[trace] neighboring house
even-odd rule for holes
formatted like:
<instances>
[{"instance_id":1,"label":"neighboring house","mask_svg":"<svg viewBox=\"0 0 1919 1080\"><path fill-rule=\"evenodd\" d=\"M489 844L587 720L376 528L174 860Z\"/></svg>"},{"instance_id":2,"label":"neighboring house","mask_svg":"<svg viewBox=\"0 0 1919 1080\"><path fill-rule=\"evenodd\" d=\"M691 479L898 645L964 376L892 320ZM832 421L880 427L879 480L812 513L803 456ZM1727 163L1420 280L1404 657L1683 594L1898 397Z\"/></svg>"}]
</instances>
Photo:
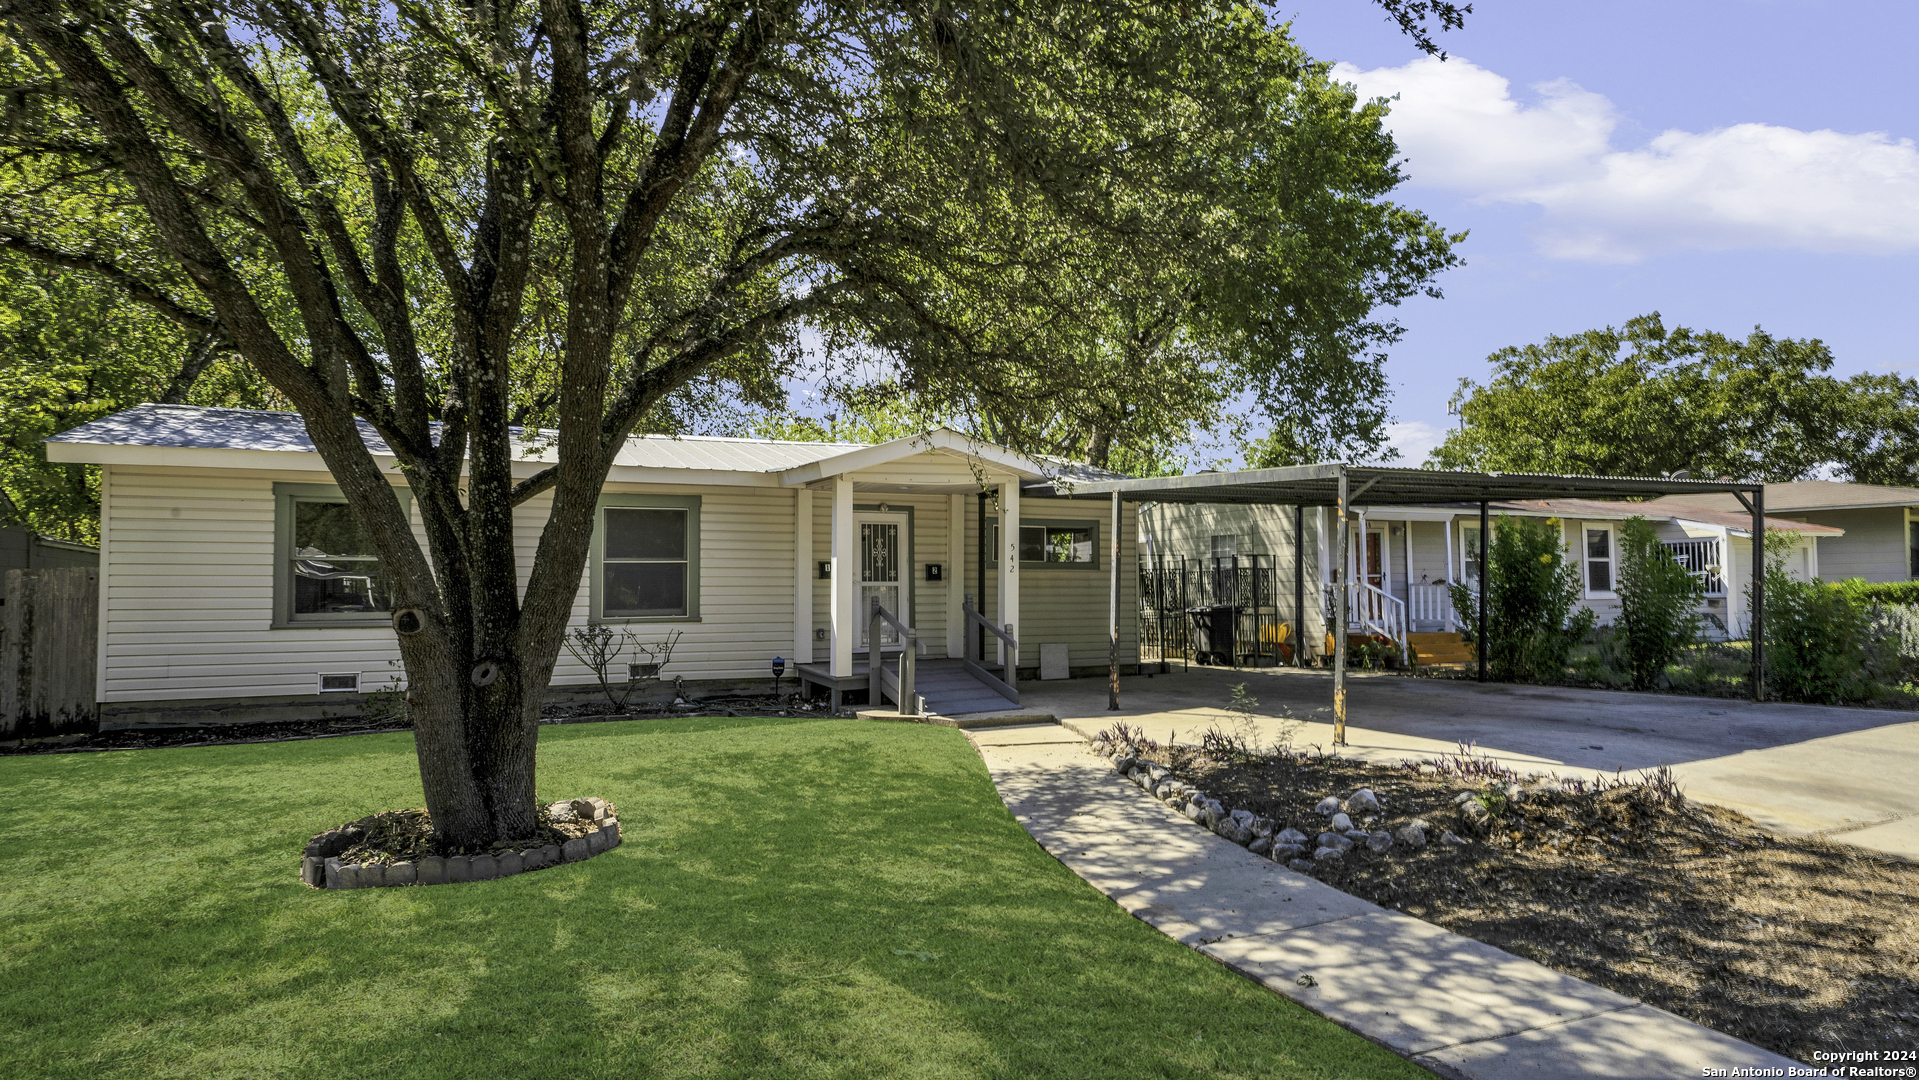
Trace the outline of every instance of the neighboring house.
<instances>
[{"instance_id":1,"label":"neighboring house","mask_svg":"<svg viewBox=\"0 0 1919 1080\"><path fill-rule=\"evenodd\" d=\"M865 601L874 595L919 632L927 661L957 667L968 636L985 637L961 611L968 596L1018 640L1020 669L1037 669L1042 654L1082 671L1107 668L1110 523L1104 503L1020 497L1022 488L1074 470L941 430L879 446L691 437L631 438L609 473L574 614L575 626L606 622L654 641L682 632L664 678L683 677L696 689L771 688L772 660L780 655L809 682L833 693L864 685ZM295 414L147 404L49 439L49 460L102 466L102 628L97 678L104 722L181 722L195 718L250 719L315 714L388 684L397 654L377 565ZM519 507L520 573L525 582L549 501L544 496ZM553 683L561 688L593 685L590 671L564 652ZM404 496L404 482L385 443L363 425L368 445ZM1134 507L1121 518L1122 567L1134 565ZM1018 572L1004 575L989 548L1003 535ZM549 450L530 450L516 469L528 476L552 458ZM1122 629L1121 663L1131 671L1135 655L1130 619ZM1122 603L1131 606L1134 575L1126 573ZM993 642L981 662L1000 675Z\"/></svg>"},{"instance_id":2,"label":"neighboring house","mask_svg":"<svg viewBox=\"0 0 1919 1080\"><path fill-rule=\"evenodd\" d=\"M43 569L98 566L98 548L41 535L19 527L0 527L0 572L15 569Z\"/></svg>"},{"instance_id":3,"label":"neighboring house","mask_svg":"<svg viewBox=\"0 0 1919 1080\"><path fill-rule=\"evenodd\" d=\"M1619 523L1633 516L1648 516L1674 556L1703 580L1707 595L1702 607L1711 637L1741 637L1747 631L1746 593L1751 563L1750 514L1682 504L1675 499L1638 503L1573 499L1490 502L1490 515L1558 518L1566 549L1579 564L1582 603L1607 624L1619 613L1616 585ZM1447 583L1477 583L1480 545L1479 504L1361 509L1350 521L1347 574L1352 631L1384 634L1404 644L1408 634L1459 630ZM1141 548L1148 559L1183 560L1208 572L1219 566L1271 566L1276 583L1276 618L1303 620L1309 651L1323 651L1334 572L1334 511L1283 506L1155 504L1141 508ZM1768 517L1768 526L1798 534L1791 570L1797 577L1818 577L1822 555L1819 545L1844 534L1838 527ZM1295 567L1303 583L1304 601L1296 610L1291 601Z\"/></svg>"},{"instance_id":4,"label":"neighboring house","mask_svg":"<svg viewBox=\"0 0 1919 1080\"><path fill-rule=\"evenodd\" d=\"M1919 579L1919 489L1825 481L1804 481L1765 485L1766 512L1769 516L1843 529L1844 536L1822 539L1819 545L1819 575L1828 582L1858 577L1874 583ZM1736 501L1726 495L1685 496L1688 504L1738 512ZM1660 505L1668 500L1657 500L1647 505Z\"/></svg>"}]
</instances>

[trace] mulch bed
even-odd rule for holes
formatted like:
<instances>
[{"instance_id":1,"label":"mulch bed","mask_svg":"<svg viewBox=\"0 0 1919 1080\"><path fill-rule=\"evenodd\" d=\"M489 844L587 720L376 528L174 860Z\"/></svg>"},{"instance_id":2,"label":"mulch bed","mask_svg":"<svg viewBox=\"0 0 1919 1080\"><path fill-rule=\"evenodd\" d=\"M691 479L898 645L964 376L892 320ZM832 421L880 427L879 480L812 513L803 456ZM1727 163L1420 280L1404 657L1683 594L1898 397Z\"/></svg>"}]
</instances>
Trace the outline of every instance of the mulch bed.
<instances>
[{"instance_id":1,"label":"mulch bed","mask_svg":"<svg viewBox=\"0 0 1919 1080\"><path fill-rule=\"evenodd\" d=\"M409 724L397 720L353 717L310 721L260 722L181 727L127 729L91 734L0 744L0 756L280 742L411 730ZM677 716L776 716L833 715L824 703L803 703L791 696L765 695L704 698L681 706L661 703L631 703L624 712L615 712L604 702L552 704L542 708L542 725L616 721ZM842 709L840 714L851 715L851 709Z\"/></svg>"},{"instance_id":2,"label":"mulch bed","mask_svg":"<svg viewBox=\"0 0 1919 1080\"><path fill-rule=\"evenodd\" d=\"M1914 1048L1919 1041L1919 866L1837 842L1771 835L1737 812L1671 797L1672 788L1641 783L1580 791L1522 781L1512 800L1514 776L1473 755L1397 767L1292 753L1219 758L1179 745L1141 752L1220 801L1315 835L1327 826L1314 804L1370 787L1383 804L1370 828L1392 830L1423 818L1433 841L1449 829L1468 843L1372 851L1365 845L1314 865L1312 875L1342 891L1409 914L1812 1065L1815 1050ZM1490 813L1468 812L1455 800L1467 791Z\"/></svg>"},{"instance_id":3,"label":"mulch bed","mask_svg":"<svg viewBox=\"0 0 1919 1080\"><path fill-rule=\"evenodd\" d=\"M485 854L508 854L583 837L596 830L589 807L575 806L572 800L538 805L538 827L534 835L481 848L461 850L436 839L428 813L424 808L378 813L344 825L338 830L345 845L335 854L343 863L388 865L402 861L417 861L425 857Z\"/></svg>"}]
</instances>

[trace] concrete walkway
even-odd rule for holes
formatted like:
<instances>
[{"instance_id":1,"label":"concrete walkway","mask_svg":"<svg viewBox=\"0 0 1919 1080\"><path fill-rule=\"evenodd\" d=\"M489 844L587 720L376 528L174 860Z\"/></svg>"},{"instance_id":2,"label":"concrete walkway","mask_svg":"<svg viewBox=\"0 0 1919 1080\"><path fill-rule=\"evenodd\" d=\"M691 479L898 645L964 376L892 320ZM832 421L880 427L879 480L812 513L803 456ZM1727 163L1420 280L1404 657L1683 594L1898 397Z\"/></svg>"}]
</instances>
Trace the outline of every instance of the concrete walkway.
<instances>
[{"instance_id":1,"label":"concrete walkway","mask_svg":"<svg viewBox=\"0 0 1919 1080\"><path fill-rule=\"evenodd\" d=\"M1689 798L1738 809L1766 828L1787 835L1820 835L1919 861L1919 720L1905 712L1387 676L1350 678L1348 756L1390 762L1453 753L1463 741L1522 770L1575 775L1672 766ZM1242 682L1260 703L1259 735L1269 743L1278 736L1282 709L1304 722L1292 745L1331 747L1330 673L1289 669L1227 670L1195 667L1187 673L1122 678L1120 713L1107 712L1105 681L1088 679L1022 684L1022 707L1049 712L1087 738L1118 720L1144 727L1151 738L1197 742L1199 732L1222 720L1232 684Z\"/></svg>"},{"instance_id":2,"label":"concrete walkway","mask_svg":"<svg viewBox=\"0 0 1919 1080\"><path fill-rule=\"evenodd\" d=\"M1788 1068L1791 1061L1632 1000L1397 912L1377 907L1266 860L1189 822L1112 772L1070 728L1046 725L969 731L1010 811L1048 852L1142 920L1301 1004L1446 1076L1490 1080L1513 1078L1676 1078L1740 1066Z\"/></svg>"}]
</instances>

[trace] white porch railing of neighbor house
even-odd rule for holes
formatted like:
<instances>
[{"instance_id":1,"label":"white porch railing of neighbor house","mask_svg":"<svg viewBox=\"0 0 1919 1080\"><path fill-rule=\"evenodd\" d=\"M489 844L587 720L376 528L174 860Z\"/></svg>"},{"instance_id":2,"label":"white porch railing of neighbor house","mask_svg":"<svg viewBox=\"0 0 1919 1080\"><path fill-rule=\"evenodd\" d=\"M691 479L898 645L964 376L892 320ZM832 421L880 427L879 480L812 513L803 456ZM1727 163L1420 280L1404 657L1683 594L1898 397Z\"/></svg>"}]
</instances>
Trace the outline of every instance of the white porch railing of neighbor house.
<instances>
[{"instance_id":1,"label":"white porch railing of neighbor house","mask_svg":"<svg viewBox=\"0 0 1919 1080\"><path fill-rule=\"evenodd\" d=\"M1665 542L1665 546L1679 564L1704 583L1706 595L1710 597L1722 597L1726 595L1726 584L1722 573L1723 559L1720 539L1712 538Z\"/></svg>"},{"instance_id":2,"label":"white porch railing of neighbor house","mask_svg":"<svg viewBox=\"0 0 1919 1080\"><path fill-rule=\"evenodd\" d=\"M1458 622L1448 586L1444 584L1413 584L1408 587L1408 617L1413 628L1438 623L1446 633L1456 631Z\"/></svg>"},{"instance_id":3,"label":"white porch railing of neighbor house","mask_svg":"<svg viewBox=\"0 0 1919 1080\"><path fill-rule=\"evenodd\" d=\"M1347 583L1347 593L1349 628L1354 631L1362 630L1390 638L1403 650L1407 643L1407 616L1406 605L1396 597L1368 583L1353 581Z\"/></svg>"}]
</instances>

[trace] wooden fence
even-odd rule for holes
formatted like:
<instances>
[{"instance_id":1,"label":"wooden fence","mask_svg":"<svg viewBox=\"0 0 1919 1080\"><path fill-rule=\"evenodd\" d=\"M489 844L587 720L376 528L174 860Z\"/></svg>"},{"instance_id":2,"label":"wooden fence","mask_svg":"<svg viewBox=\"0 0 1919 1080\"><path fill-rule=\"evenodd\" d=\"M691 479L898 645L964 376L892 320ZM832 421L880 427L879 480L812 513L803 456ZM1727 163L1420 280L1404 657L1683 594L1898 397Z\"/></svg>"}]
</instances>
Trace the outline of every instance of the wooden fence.
<instances>
[{"instance_id":1,"label":"wooden fence","mask_svg":"<svg viewBox=\"0 0 1919 1080\"><path fill-rule=\"evenodd\" d=\"M4 606L0 606L0 740L97 731L96 670L98 623L99 570L86 568L5 571Z\"/></svg>"}]
</instances>

